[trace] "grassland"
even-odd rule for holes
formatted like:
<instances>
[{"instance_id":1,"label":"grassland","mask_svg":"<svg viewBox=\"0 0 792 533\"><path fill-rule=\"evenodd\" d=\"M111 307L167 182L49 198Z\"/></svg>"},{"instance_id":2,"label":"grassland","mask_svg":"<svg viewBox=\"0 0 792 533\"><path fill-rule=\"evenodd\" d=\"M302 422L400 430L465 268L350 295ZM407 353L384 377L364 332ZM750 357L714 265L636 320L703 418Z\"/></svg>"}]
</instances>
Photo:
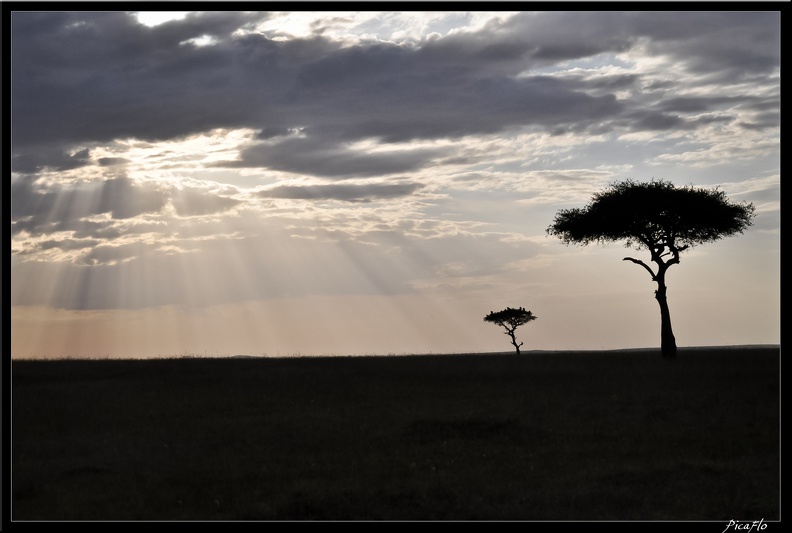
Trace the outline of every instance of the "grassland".
<instances>
[{"instance_id":1,"label":"grassland","mask_svg":"<svg viewBox=\"0 0 792 533\"><path fill-rule=\"evenodd\" d=\"M682 348L677 361L664 361L656 351L559 352L504 354L312 358L12 361L12 521L45 520L198 520L422 520L677 521L780 520L780 348L776 347Z\"/></svg>"}]
</instances>

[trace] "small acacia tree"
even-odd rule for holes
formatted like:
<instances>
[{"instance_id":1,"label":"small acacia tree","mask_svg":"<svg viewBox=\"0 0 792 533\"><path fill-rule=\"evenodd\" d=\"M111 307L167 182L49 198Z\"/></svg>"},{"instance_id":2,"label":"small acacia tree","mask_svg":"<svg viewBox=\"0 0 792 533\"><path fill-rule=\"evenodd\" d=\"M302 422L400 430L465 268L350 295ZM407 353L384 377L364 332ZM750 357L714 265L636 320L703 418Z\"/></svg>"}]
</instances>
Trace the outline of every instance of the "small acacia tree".
<instances>
[{"instance_id":1,"label":"small acacia tree","mask_svg":"<svg viewBox=\"0 0 792 533\"><path fill-rule=\"evenodd\" d=\"M496 324L506 329L505 334L509 335L512 343L515 347L518 356L520 353L520 347L524 342L517 343L515 335L516 328L537 318L529 311L527 311L523 308L515 309L509 307L499 312L491 312L484 317L484 321Z\"/></svg>"},{"instance_id":2,"label":"small acacia tree","mask_svg":"<svg viewBox=\"0 0 792 533\"><path fill-rule=\"evenodd\" d=\"M664 358L675 358L677 350L667 302L665 276L669 267L680 262L680 253L695 246L739 233L751 224L756 211L752 203L730 203L722 191L697 188L690 186L677 187L667 181L638 182L627 180L611 184L605 191L596 194L586 207L560 210L547 230L548 234L559 237L564 244L576 243L584 245L614 241L626 241L625 247L649 251L651 260L656 264L656 271L643 261L630 257L623 258L646 269L657 286L655 297L659 304L661 315L661 351Z\"/></svg>"}]
</instances>

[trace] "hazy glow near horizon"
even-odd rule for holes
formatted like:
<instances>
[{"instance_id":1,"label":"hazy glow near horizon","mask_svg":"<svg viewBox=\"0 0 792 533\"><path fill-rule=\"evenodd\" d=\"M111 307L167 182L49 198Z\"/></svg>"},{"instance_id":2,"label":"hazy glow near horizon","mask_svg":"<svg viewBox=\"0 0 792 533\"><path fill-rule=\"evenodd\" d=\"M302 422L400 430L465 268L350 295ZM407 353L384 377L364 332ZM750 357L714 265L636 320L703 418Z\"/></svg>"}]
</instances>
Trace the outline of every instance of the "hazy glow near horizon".
<instances>
[{"instance_id":1,"label":"hazy glow near horizon","mask_svg":"<svg viewBox=\"0 0 792 533\"><path fill-rule=\"evenodd\" d=\"M558 210L583 205L612 181L661 179L724 190L731 200L755 203L758 217L744 234L692 249L668 272L670 314L679 346L780 343L780 15L773 12L297 12L12 12L11 61L11 343L12 357L145 357L193 355L381 354L511 351L506 336L482 318L491 310L524 306L539 318L517 330L524 350L641 348L659 345L659 312L648 273L621 258L641 254L618 246L565 247L544 232Z\"/></svg>"}]
</instances>

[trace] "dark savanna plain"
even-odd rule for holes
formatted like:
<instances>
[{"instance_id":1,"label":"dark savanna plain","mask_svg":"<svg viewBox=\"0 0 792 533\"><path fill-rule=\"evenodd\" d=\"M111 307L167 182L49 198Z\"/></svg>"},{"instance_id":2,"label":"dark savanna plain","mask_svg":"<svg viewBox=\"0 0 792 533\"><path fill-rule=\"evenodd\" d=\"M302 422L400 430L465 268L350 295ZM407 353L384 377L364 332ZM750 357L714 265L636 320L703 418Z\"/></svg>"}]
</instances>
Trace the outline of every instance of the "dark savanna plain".
<instances>
[{"instance_id":1,"label":"dark savanna plain","mask_svg":"<svg viewBox=\"0 0 792 533\"><path fill-rule=\"evenodd\" d=\"M678 360L662 360L658 350L562 352L348 357L251 358L178 358L154 360L16 360L12 362L11 520L16 521L162 521L352 520L689 521L780 520L780 346L680 348Z\"/></svg>"}]
</instances>

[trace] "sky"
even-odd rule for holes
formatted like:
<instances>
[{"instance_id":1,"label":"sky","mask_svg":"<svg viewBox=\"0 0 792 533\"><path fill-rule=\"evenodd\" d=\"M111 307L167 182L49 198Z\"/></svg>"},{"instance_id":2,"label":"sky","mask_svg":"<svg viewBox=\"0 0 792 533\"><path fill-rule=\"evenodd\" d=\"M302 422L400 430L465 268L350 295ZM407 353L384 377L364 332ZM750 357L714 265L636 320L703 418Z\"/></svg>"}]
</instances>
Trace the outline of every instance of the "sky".
<instances>
[{"instance_id":1,"label":"sky","mask_svg":"<svg viewBox=\"0 0 792 533\"><path fill-rule=\"evenodd\" d=\"M651 278L641 266L622 260L627 255L648 261L648 255L620 245L567 246L545 232L559 210L583 206L614 181L657 179L722 190L732 202L753 202L757 217L745 233L687 250L666 275L671 318L678 347L780 343L780 16L778 12L670 11L425 12L408 10L341 12L10 12L10 271L11 352L13 358L350 355L494 352L514 350L503 330L482 320L490 311L522 306L538 317L515 332L523 350L601 350L660 346L660 315Z\"/></svg>"}]
</instances>

